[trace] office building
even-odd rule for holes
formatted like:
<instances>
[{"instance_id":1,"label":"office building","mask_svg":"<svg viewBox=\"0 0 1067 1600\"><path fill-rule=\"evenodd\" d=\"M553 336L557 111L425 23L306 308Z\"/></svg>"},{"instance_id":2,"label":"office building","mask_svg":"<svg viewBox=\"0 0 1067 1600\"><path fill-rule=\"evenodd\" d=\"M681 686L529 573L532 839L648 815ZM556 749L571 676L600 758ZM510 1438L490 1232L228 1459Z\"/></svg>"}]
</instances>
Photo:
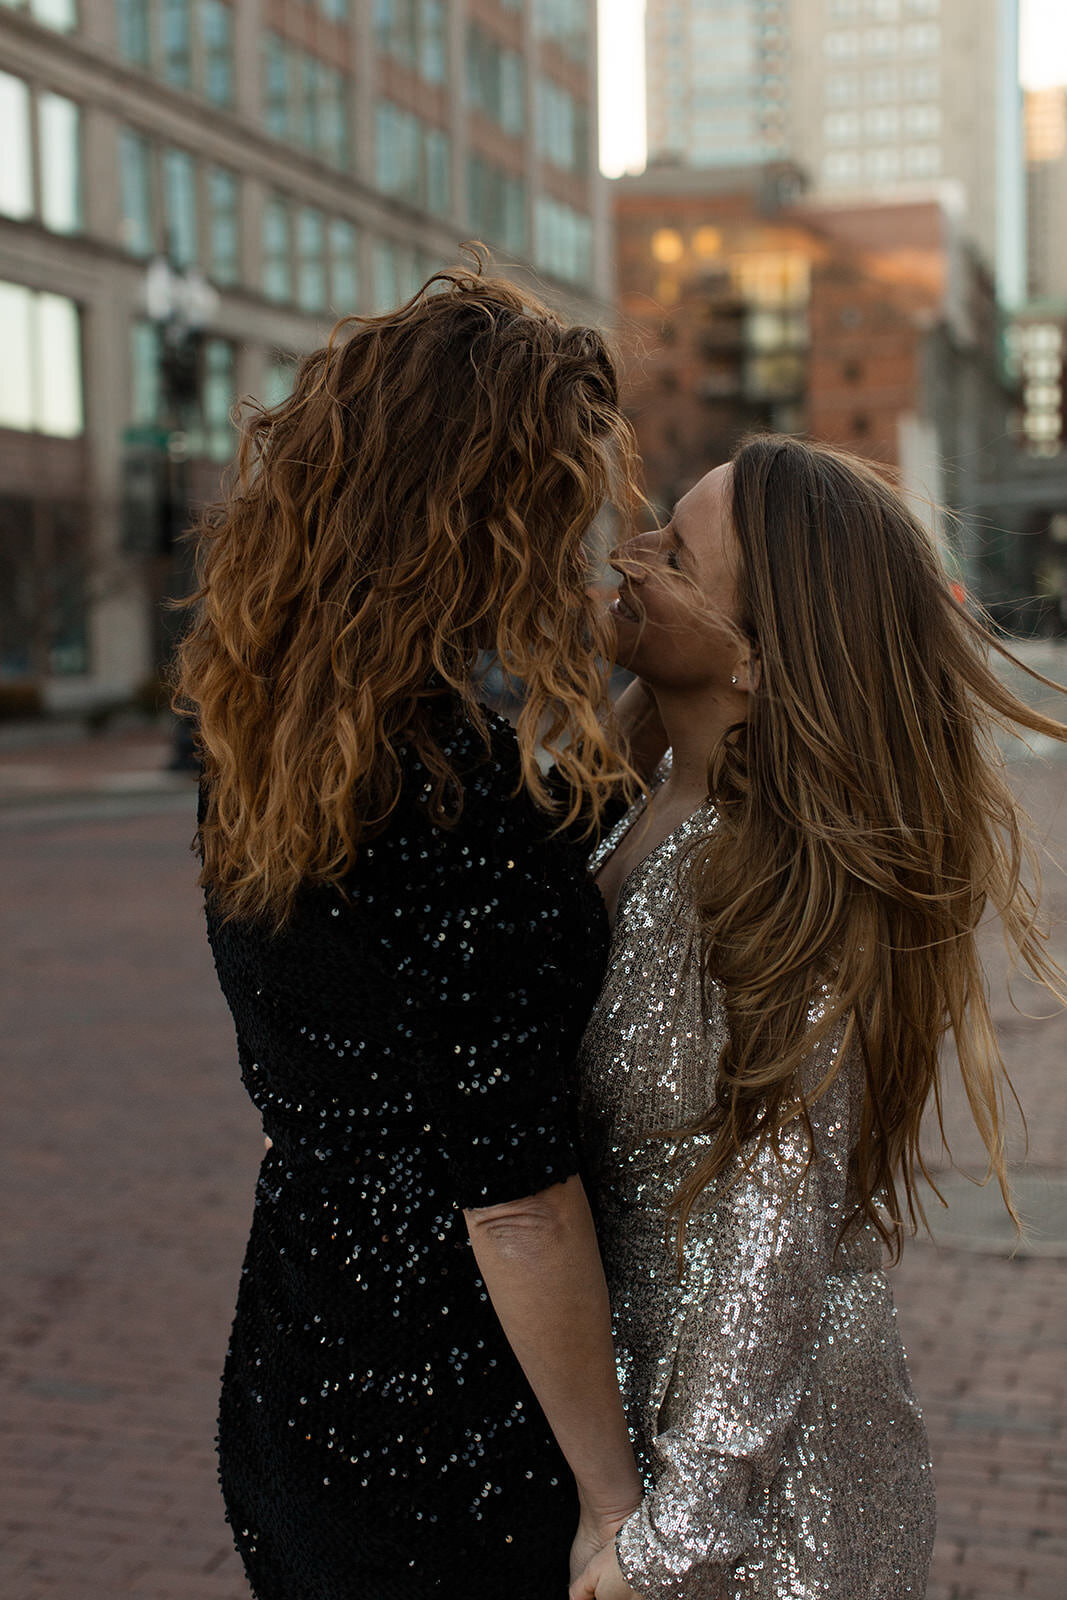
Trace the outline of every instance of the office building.
<instances>
[{"instance_id":1,"label":"office building","mask_svg":"<svg viewBox=\"0 0 1067 1600\"><path fill-rule=\"evenodd\" d=\"M0 390L0 677L39 681L50 705L119 701L158 667L157 597L180 580L167 544L178 507L159 507L160 483L199 501L213 496L235 441L228 410L237 394L276 402L289 390L296 356L318 345L336 317L398 304L437 266L457 260L460 241L479 237L521 272L533 268L547 294L571 315L604 322L614 291L606 192L597 167L595 0L17 0L0 8L0 336L7 366Z\"/></svg>"},{"instance_id":2,"label":"office building","mask_svg":"<svg viewBox=\"0 0 1067 1600\"><path fill-rule=\"evenodd\" d=\"M682 160L701 167L786 158L804 169L816 194L840 200L936 192L957 210L963 227L995 272L1002 304L1017 305L1024 296L1024 231L1025 197L1021 99L1018 81L1018 0L784 0L779 4L746 3L742 0L648 0L647 23L649 160Z\"/></svg>"}]
</instances>

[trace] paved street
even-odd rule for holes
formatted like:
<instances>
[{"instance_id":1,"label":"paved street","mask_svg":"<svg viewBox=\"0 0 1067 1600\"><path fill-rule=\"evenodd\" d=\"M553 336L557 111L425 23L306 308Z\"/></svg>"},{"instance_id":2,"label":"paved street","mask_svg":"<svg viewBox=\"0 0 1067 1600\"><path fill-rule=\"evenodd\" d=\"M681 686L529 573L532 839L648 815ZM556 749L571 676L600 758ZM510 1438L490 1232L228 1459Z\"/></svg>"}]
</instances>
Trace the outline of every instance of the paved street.
<instances>
[{"instance_id":1,"label":"paved street","mask_svg":"<svg viewBox=\"0 0 1067 1600\"><path fill-rule=\"evenodd\" d=\"M0 750L0 847L4 1070L0 1354L2 1442L0 1592L7 1600L248 1600L218 1500L212 1449L216 1389L252 1198L259 1129L238 1083L232 1035L204 944L191 855L192 795L187 783L108 783L109 775L157 771L165 747L154 733L129 733L85 744ZM933 1439L941 1509L940 1536L929 1600L1064 1600L1067 1583L1067 1267L1056 1255L1056 1184L1067 1175L1067 1018L1036 1022L1010 1011L998 966L993 987L1004 1044L1031 1127L1027 1197L1037 1226L1029 1253L1011 1260L991 1252L996 1217L970 1196L938 1226L956 1242L911 1244L895 1279L901 1321ZM1042 835L1067 862L1067 766L1058 758L1015 768ZM1067 882L1048 869L1059 959L1067 959ZM973 1139L959 1139L959 1155L974 1157Z\"/></svg>"}]
</instances>

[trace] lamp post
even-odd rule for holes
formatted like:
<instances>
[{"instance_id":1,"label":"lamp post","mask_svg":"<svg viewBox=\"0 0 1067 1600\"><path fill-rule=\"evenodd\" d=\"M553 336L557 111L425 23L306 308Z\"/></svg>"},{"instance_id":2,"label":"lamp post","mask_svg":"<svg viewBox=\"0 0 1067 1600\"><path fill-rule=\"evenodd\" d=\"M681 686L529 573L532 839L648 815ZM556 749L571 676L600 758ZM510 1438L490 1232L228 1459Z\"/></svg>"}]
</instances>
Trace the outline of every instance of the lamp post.
<instances>
[{"instance_id":1,"label":"lamp post","mask_svg":"<svg viewBox=\"0 0 1067 1600\"><path fill-rule=\"evenodd\" d=\"M188 595L193 578L190 547L181 540L190 520L189 465L189 431L201 418L201 354L205 330L217 313L218 293L195 268L180 269L165 254L152 259L145 276L143 304L157 334L159 403L163 458L158 479L157 580L153 585L155 666L163 672L176 645L180 623L166 601ZM175 731L171 767L181 771L197 769L191 729L181 721Z\"/></svg>"}]
</instances>

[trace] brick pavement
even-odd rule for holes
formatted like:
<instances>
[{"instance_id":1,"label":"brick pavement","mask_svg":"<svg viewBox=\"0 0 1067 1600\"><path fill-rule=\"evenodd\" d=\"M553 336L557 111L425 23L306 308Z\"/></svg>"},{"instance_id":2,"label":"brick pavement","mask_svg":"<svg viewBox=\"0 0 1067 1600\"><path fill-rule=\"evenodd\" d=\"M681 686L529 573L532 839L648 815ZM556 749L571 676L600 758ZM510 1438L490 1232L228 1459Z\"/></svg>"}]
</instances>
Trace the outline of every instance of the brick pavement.
<instances>
[{"instance_id":1,"label":"brick pavement","mask_svg":"<svg viewBox=\"0 0 1067 1600\"><path fill-rule=\"evenodd\" d=\"M0 816L2 975L6 1066L0 1204L6 1222L0 1314L0 1502L0 1593L8 1600L248 1600L217 1497L212 1449L215 1397L259 1152L258 1128L237 1081L231 1030L204 948L190 856L191 796L176 789L158 814L113 817L90 800L81 819L72 797L107 793L81 780L58 811L13 802ZM940 1534L929 1600L1063 1600L1067 1592L1067 1274L1062 1261L997 1257L915 1242L894 1278L902 1325L931 1429L940 1494ZM1031 1162L1061 1173L1067 1165L1067 1017L1034 1024L1011 1014L994 979L998 1016L1031 1127ZM1026 767L1019 774L1041 828L1051 830L1067 860L1063 767ZM1067 894L1063 880L1050 885L1061 956L1067 953ZM106 743L92 754L96 771L106 767Z\"/></svg>"}]
</instances>

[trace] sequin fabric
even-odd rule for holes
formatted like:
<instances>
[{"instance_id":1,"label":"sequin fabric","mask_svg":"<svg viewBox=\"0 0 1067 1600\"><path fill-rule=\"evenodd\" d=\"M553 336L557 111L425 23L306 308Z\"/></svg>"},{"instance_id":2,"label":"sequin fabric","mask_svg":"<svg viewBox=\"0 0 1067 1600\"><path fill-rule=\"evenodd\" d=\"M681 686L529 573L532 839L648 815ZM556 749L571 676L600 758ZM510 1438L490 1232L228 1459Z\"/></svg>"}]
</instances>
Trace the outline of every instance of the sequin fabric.
<instances>
[{"instance_id":1,"label":"sequin fabric","mask_svg":"<svg viewBox=\"0 0 1067 1600\"><path fill-rule=\"evenodd\" d=\"M511 728L494 719L491 756L452 707L441 738L465 777L465 809L457 827L440 830L427 814L428 774L407 755L403 799L387 831L364 850L345 885L307 889L281 935L207 913L220 983L234 1016L242 1078L273 1143L262 1164L223 1383L219 1436L220 1479L235 1541L258 1600L420 1600L431 1594L470 1600L563 1600L577 1512L573 1480L505 1338L478 1276L460 1207L501 1202L537 1191L577 1171L573 1062L607 959L608 924L579 843L549 837L554 824L517 793L518 753Z\"/></svg>"},{"instance_id":2,"label":"sequin fabric","mask_svg":"<svg viewBox=\"0 0 1067 1600\"><path fill-rule=\"evenodd\" d=\"M727 1033L721 992L700 982L693 917L677 883L685 846L716 823L709 804L662 843L626 880L620 896L607 977L580 1052L580 1113L586 1168L613 1305L619 1376L647 1497L616 1539L620 1565L630 1585L647 1600L896 1600L924 1596L934 1531L932 1474L924 1425L911 1388L877 1234L869 1227L840 1230L854 1203L848 1164L862 1100L857 1064L846 1061L831 1090L811 1110L817 1160L803 1177L810 1143L800 1122L791 1126L782 1143L781 1165L770 1152L708 1188L689 1223L680 1282L665 1208L680 1176L699 1155L700 1138L687 1140L677 1172L657 1131L693 1121L711 1104L714 1072ZM802 1079L809 1090L823 1078L841 1035L814 1049ZM639 816L640 803L604 841L592 864L603 861Z\"/></svg>"}]
</instances>

